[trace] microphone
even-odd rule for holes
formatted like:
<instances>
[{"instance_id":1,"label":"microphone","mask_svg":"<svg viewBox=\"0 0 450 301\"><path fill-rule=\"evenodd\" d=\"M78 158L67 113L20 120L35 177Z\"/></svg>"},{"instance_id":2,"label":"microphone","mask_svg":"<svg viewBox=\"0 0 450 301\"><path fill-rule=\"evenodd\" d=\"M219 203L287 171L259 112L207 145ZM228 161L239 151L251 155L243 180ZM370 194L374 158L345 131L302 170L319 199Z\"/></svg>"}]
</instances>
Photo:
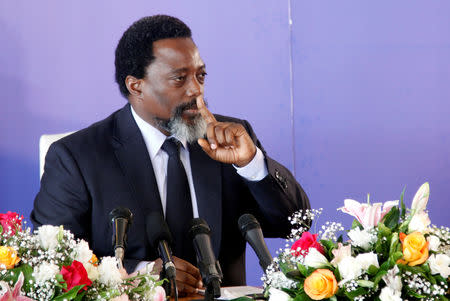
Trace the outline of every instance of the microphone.
<instances>
[{"instance_id":1,"label":"microphone","mask_svg":"<svg viewBox=\"0 0 450 301\"><path fill-rule=\"evenodd\" d=\"M126 244L127 236L128 225L132 223L133 215L131 211L127 208L123 207L117 207L109 213L109 217L111 221L113 229L112 244L114 248L115 253L115 257L119 260L119 269L123 268L123 261L122 263L124 257Z\"/></svg>"},{"instance_id":2,"label":"microphone","mask_svg":"<svg viewBox=\"0 0 450 301\"><path fill-rule=\"evenodd\" d=\"M146 226L147 234L150 244L152 248L157 249L159 255L163 262L163 266L166 276L170 279L176 279L176 269L172 257L172 252L170 246L173 242L172 236L170 232L169 228L162 214L158 212L151 212L146 218Z\"/></svg>"},{"instance_id":3,"label":"microphone","mask_svg":"<svg viewBox=\"0 0 450 301\"><path fill-rule=\"evenodd\" d=\"M211 231L206 221L200 218L195 218L191 221L190 226L189 235L192 240L197 257L198 266L204 283L206 285L205 300L212 300L221 296L220 287L223 277L219 262L216 259L212 247L210 236Z\"/></svg>"},{"instance_id":4,"label":"microphone","mask_svg":"<svg viewBox=\"0 0 450 301\"><path fill-rule=\"evenodd\" d=\"M238 221L239 228L244 238L251 246L255 252L259 260L259 263L265 273L267 268L271 263L273 259L268 249L264 239L260 225L254 216L250 214L243 214Z\"/></svg>"}]
</instances>

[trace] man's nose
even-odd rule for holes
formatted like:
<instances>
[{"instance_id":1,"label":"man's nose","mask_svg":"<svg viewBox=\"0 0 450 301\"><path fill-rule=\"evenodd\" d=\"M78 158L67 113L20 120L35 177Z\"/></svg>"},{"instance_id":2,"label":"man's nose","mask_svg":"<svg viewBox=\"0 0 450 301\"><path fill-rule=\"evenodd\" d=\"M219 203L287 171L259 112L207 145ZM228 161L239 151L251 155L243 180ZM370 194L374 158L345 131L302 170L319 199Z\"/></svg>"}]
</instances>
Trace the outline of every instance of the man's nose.
<instances>
[{"instance_id":1,"label":"man's nose","mask_svg":"<svg viewBox=\"0 0 450 301\"><path fill-rule=\"evenodd\" d=\"M186 93L188 97L196 97L202 94L203 85L202 84L198 82L198 80L194 77L189 83Z\"/></svg>"}]
</instances>

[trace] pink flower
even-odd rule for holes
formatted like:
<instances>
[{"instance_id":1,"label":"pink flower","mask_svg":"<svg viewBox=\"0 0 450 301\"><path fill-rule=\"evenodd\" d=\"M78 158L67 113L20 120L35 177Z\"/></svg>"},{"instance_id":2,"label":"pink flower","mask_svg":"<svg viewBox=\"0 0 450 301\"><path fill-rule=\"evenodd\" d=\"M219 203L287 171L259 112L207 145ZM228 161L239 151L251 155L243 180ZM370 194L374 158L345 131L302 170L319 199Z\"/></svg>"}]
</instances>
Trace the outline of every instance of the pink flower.
<instances>
[{"instance_id":1,"label":"pink flower","mask_svg":"<svg viewBox=\"0 0 450 301\"><path fill-rule=\"evenodd\" d=\"M155 293L153 297L153 301L164 301L166 298L166 294L164 289L160 286L159 286L155 288Z\"/></svg>"},{"instance_id":2,"label":"pink flower","mask_svg":"<svg viewBox=\"0 0 450 301\"><path fill-rule=\"evenodd\" d=\"M399 200L385 202L384 205L381 203L376 203L372 204L364 203L362 204L354 200L350 199L346 199L344 202L345 206L338 209L345 213L349 214L355 217L361 224L365 229L371 228L375 227L384 216L389 212L391 208L398 205Z\"/></svg>"},{"instance_id":3,"label":"pink flower","mask_svg":"<svg viewBox=\"0 0 450 301\"><path fill-rule=\"evenodd\" d=\"M308 232L303 232L301 238L294 243L291 248L291 251L293 251L293 255L298 256L302 255L304 256L308 254L310 248L316 248L320 253L324 254L324 250L322 246L317 241L318 234L312 234Z\"/></svg>"},{"instance_id":4,"label":"pink flower","mask_svg":"<svg viewBox=\"0 0 450 301\"><path fill-rule=\"evenodd\" d=\"M345 247L342 243L338 243L338 248L332 250L332 253L334 256L333 260L331 262L332 265L336 267L345 257L347 257L351 256L351 245L346 245Z\"/></svg>"},{"instance_id":5,"label":"pink flower","mask_svg":"<svg viewBox=\"0 0 450 301\"><path fill-rule=\"evenodd\" d=\"M23 273L20 273L17 281L12 291L7 283L2 281L0 283L1 288L2 286L2 291L5 290L6 292L2 295L0 297L0 301L33 301L33 300L25 296L21 296L21 290L24 280L24 278Z\"/></svg>"},{"instance_id":6,"label":"pink flower","mask_svg":"<svg viewBox=\"0 0 450 301\"><path fill-rule=\"evenodd\" d=\"M21 231L21 225L23 217L22 215L20 218L18 214L14 212L9 211L5 214L1 214L0 212L0 225L1 225L3 229L3 233L8 233L6 232L11 231L11 236L15 235L16 231Z\"/></svg>"}]
</instances>

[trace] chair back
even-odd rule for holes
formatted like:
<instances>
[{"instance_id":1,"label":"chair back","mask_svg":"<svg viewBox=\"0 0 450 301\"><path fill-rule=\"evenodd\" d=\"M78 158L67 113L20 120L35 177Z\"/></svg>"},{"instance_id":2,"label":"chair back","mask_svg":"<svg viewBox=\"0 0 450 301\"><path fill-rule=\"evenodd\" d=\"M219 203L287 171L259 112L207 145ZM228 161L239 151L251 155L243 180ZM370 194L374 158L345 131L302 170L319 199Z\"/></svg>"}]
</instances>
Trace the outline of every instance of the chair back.
<instances>
[{"instance_id":1,"label":"chair back","mask_svg":"<svg viewBox=\"0 0 450 301\"><path fill-rule=\"evenodd\" d=\"M45 134L40 137L39 146L39 152L40 172L40 177L41 179L44 171L45 159L45 158L49 148L52 143L64 137L73 133L75 132L65 132L67 133L53 134Z\"/></svg>"}]
</instances>

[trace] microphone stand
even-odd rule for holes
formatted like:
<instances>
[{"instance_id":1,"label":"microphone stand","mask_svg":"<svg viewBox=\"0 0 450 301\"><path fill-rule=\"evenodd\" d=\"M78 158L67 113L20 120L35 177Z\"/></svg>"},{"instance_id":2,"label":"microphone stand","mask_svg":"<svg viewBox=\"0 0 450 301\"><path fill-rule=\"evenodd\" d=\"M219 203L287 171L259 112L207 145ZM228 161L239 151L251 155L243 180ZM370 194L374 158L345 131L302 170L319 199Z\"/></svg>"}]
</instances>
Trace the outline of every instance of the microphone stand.
<instances>
[{"instance_id":1,"label":"microphone stand","mask_svg":"<svg viewBox=\"0 0 450 301\"><path fill-rule=\"evenodd\" d=\"M115 250L115 257L118 261L118 268L121 269L123 268L123 264L124 252L125 254L124 248L120 247L117 247Z\"/></svg>"},{"instance_id":2,"label":"microphone stand","mask_svg":"<svg viewBox=\"0 0 450 301\"><path fill-rule=\"evenodd\" d=\"M221 294L220 287L220 283L219 279L214 278L208 283L205 292L205 296L204 301L212 301L216 300L215 297Z\"/></svg>"},{"instance_id":3,"label":"microphone stand","mask_svg":"<svg viewBox=\"0 0 450 301\"><path fill-rule=\"evenodd\" d=\"M172 277L168 277L167 273L165 272L164 268L163 268L160 274L160 279L162 279L166 278L169 280L168 285L163 284L163 288L165 289L167 295L170 296L173 288L174 296L174 300L177 301L178 301L178 288L177 288L175 275L172 275Z\"/></svg>"}]
</instances>

